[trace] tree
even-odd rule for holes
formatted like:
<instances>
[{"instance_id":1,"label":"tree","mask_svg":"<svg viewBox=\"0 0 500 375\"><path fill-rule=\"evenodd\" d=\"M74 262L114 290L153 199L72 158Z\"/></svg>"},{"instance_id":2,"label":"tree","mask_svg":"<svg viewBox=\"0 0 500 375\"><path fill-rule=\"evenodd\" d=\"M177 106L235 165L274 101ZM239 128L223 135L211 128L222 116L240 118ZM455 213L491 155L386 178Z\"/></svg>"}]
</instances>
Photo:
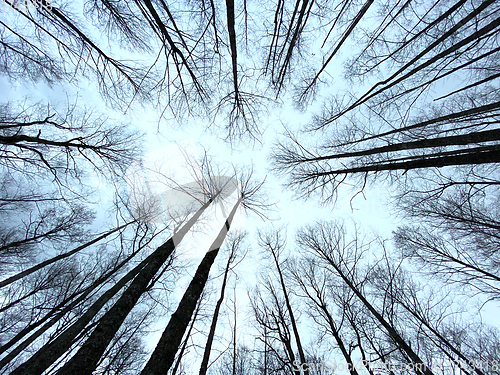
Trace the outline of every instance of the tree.
<instances>
[{"instance_id":1,"label":"tree","mask_svg":"<svg viewBox=\"0 0 500 375\"><path fill-rule=\"evenodd\" d=\"M49 304L45 301L39 313L31 316L29 322L13 336L13 327L10 327L12 338L1 346L0 352L4 352L15 345L17 345L11 352L0 361L0 367L5 366L31 344L56 325L61 324L57 331L64 330L71 321L92 301L102 288L113 282L113 276L117 275L123 269L129 266L129 262L155 238L160 232L150 234L148 230L142 231L143 227L137 226L135 236L132 240L130 255L123 247L117 254L108 253L106 259L101 259L101 266L94 266L88 270L92 272L79 276L70 288L55 299L53 297ZM122 237L122 246L129 241ZM66 268L68 264L64 263L58 267ZM26 335L31 335L22 342L21 341ZM63 324L59 323L65 320ZM94 277L88 275L95 275Z\"/></svg>"},{"instance_id":2,"label":"tree","mask_svg":"<svg viewBox=\"0 0 500 375\"><path fill-rule=\"evenodd\" d=\"M208 251L200 263L192 280L185 292L181 300L177 309L172 316L159 341L151 357L140 374L159 374L164 373L169 370L174 361L175 355L178 350L183 336L207 281L210 269L230 228L231 223L242 198L240 196L237 202L232 209L221 230Z\"/></svg>"},{"instance_id":3,"label":"tree","mask_svg":"<svg viewBox=\"0 0 500 375\"><path fill-rule=\"evenodd\" d=\"M91 373L95 368L106 348L120 326L137 302L139 298L147 289L154 276L160 269L175 249L175 244L179 243L188 231L210 204L217 198L221 191L219 188L215 193L170 239L158 248L137 266L126 275L112 288L105 293L79 320L48 346L44 347L26 362L17 368L13 373L26 374L42 373L49 366L70 347L73 340L76 336L90 321L110 298L131 280L133 281L122 294L118 300L99 321L99 323L72 361L67 363L61 371L66 371L68 367L78 365L73 371L83 371ZM83 364L78 361L85 360Z\"/></svg>"},{"instance_id":4,"label":"tree","mask_svg":"<svg viewBox=\"0 0 500 375\"><path fill-rule=\"evenodd\" d=\"M402 2L387 7L379 15L381 22L372 26L367 37L346 67L353 84L366 80L368 76L377 73L386 77L372 85L364 94L357 97L355 93L338 94L324 106L323 113L316 115L311 123L305 127L306 133L323 132L325 141L308 143L299 139L297 134L287 133L284 140L279 140L273 153L274 170L288 176L288 184L305 197L317 192L326 200L334 200L339 186L345 183L354 183L361 191L368 181L385 177L394 181L425 178L425 173L445 168L457 173L485 164L494 165L498 162L498 91L493 83L497 76L486 72L496 70L492 57L500 52L493 41L498 33L498 20L494 16L493 2L486 1L475 7L465 1L459 1L454 4L438 9L432 2L424 2L413 8ZM460 74L473 83L448 95L445 103L433 104L429 99L434 88L445 79L450 79ZM448 25L450 16L456 21Z\"/></svg>"},{"instance_id":5,"label":"tree","mask_svg":"<svg viewBox=\"0 0 500 375\"><path fill-rule=\"evenodd\" d=\"M199 373L201 375L206 375L209 364L209 362L211 351L214 341L216 329L221 308L224 301L226 288L229 277L229 272L234 269L233 263L235 262L238 250L240 250L241 245L247 233L241 233L229 238L228 246L230 251L224 272L223 280L220 292L220 296L216 304L212 317L210 328L204 350L203 357Z\"/></svg>"},{"instance_id":6,"label":"tree","mask_svg":"<svg viewBox=\"0 0 500 375\"><path fill-rule=\"evenodd\" d=\"M473 294L473 290L480 291L494 300L498 295L498 247L500 222L497 209L489 203L497 197L496 187L487 180L480 184L475 183L475 175L466 178L471 182L464 184L446 184L432 192L410 191L400 197L400 211L407 217L414 220L418 218L420 225L402 226L395 232L395 243L404 256L426 266L427 273L447 282L459 283L465 286L464 291ZM490 178L495 178L495 174L490 174Z\"/></svg>"},{"instance_id":7,"label":"tree","mask_svg":"<svg viewBox=\"0 0 500 375\"><path fill-rule=\"evenodd\" d=\"M295 351L292 345L292 334L290 331L290 322L289 317L286 312L286 306L285 302L276 289L271 280L268 279L259 283L260 288L256 288L250 296L250 300L254 316L257 323L257 328L259 332L259 339L264 342L265 347L264 349L268 355L267 361L270 364L276 361L278 370L288 373L300 374L300 370L293 368L293 363L296 363L296 356Z\"/></svg>"},{"instance_id":8,"label":"tree","mask_svg":"<svg viewBox=\"0 0 500 375\"><path fill-rule=\"evenodd\" d=\"M236 202L233 207L218 235L201 261L189 285L180 301L177 309L171 317L151 357L142 371L141 374L158 374L163 373L169 370L173 363L175 355L179 348L180 344L199 299L204 289L208 279L209 272L230 229L230 226L236 212L240 205L246 209L258 212L263 203L256 205L252 203L256 201L259 190L262 184L256 184L251 181L252 176L252 172L242 172L239 176L239 188Z\"/></svg>"},{"instance_id":9,"label":"tree","mask_svg":"<svg viewBox=\"0 0 500 375\"><path fill-rule=\"evenodd\" d=\"M274 265L279 277L279 281L285 302L287 311L292 327L293 334L297 347L301 363L306 363L306 357L301 341L297 325L297 323L290 300L285 282L285 278L281 267L282 267L280 256L286 245L286 242L283 237L282 230L276 230L274 233L270 232L264 233L259 231L259 245L267 252L271 255ZM308 369L305 369L303 374L308 375L309 373Z\"/></svg>"},{"instance_id":10,"label":"tree","mask_svg":"<svg viewBox=\"0 0 500 375\"><path fill-rule=\"evenodd\" d=\"M347 345L340 332L347 315L348 306L352 304L353 295L347 291L341 285L337 285L328 277L329 271L325 268L319 267L314 258L306 258L293 264L290 271L293 276L294 282L299 286L302 291L301 296L306 299L305 305L308 307L308 311L316 323L321 329L321 340L327 333L333 336L335 342L348 366L349 372L353 375L358 375L352 356L352 345ZM333 312L329 306L337 304L341 306L338 312ZM340 293L334 292L338 289ZM338 317L336 320L334 316Z\"/></svg>"},{"instance_id":11,"label":"tree","mask_svg":"<svg viewBox=\"0 0 500 375\"><path fill-rule=\"evenodd\" d=\"M345 237L345 229L340 225L336 223L321 223L321 222L307 228L298 233L298 244L306 248L313 253L320 257L336 274L363 304L370 313L379 323L397 346L415 366L422 366L421 370L424 374L429 375L434 374L425 364L412 348L395 328L372 303L368 301L363 292L357 273L357 266L365 249L363 249L363 245L355 238L351 241L347 241Z\"/></svg>"}]
</instances>

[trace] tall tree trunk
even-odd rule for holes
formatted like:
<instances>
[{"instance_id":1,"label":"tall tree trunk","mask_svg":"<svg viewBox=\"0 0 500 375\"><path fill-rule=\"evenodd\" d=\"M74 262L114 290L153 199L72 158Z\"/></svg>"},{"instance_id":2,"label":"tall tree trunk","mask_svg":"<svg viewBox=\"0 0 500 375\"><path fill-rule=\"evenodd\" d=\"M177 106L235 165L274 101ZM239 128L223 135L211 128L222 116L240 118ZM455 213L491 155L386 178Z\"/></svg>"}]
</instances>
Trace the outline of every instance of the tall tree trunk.
<instances>
[{"instance_id":1,"label":"tall tree trunk","mask_svg":"<svg viewBox=\"0 0 500 375\"><path fill-rule=\"evenodd\" d=\"M180 243L185 235L196 222L209 205L213 202L213 198L206 202L187 223L164 244L157 249L149 262L140 272L118 300L113 306L99 321L95 329L90 336L78 351L57 373L59 375L91 375L95 369L102 355L129 313L133 309L140 297L148 288L151 281L174 250L176 245Z\"/></svg>"},{"instance_id":2,"label":"tall tree trunk","mask_svg":"<svg viewBox=\"0 0 500 375\"><path fill-rule=\"evenodd\" d=\"M236 285L233 290L233 317L234 321L233 332L233 343L232 341L233 347L232 368L232 375L236 375L236 365L237 349L236 351L237 345L237 315L236 294Z\"/></svg>"},{"instance_id":3,"label":"tall tree trunk","mask_svg":"<svg viewBox=\"0 0 500 375\"><path fill-rule=\"evenodd\" d=\"M58 372L62 374L66 373L73 374L91 374L104 351L130 310L132 309L139 298L147 288L149 282L175 248L174 244L178 244L191 227L198 219L212 201L212 199L200 208L198 212L172 237L126 275L114 286L100 297L87 311L81 318L50 344L44 346L26 362L17 368L11 375L40 375L65 352L70 348L75 338L110 299L130 281L134 280L114 305L100 320L95 330L73 358Z\"/></svg>"},{"instance_id":4,"label":"tall tree trunk","mask_svg":"<svg viewBox=\"0 0 500 375\"><path fill-rule=\"evenodd\" d=\"M328 262L335 270L342 279L347 285L361 301L370 312L384 328L385 328L389 335L408 356L414 364L424 365L422 372L426 375L434 375L433 373L424 363L408 344L404 340L399 334L383 317L367 300L364 296L353 283L344 273L336 263L327 257L325 258Z\"/></svg>"},{"instance_id":5,"label":"tall tree trunk","mask_svg":"<svg viewBox=\"0 0 500 375\"><path fill-rule=\"evenodd\" d=\"M65 315L85 299L102 284L109 280L110 277L125 265L147 245L146 243L144 246L140 246L137 250L104 275L95 281L88 287L84 290L75 293L66 299L50 311L41 319L26 327L22 330L8 342L0 347L0 354L4 352L21 340L26 335L50 319L46 324L19 345L0 361L0 370L18 355L29 345L38 338L61 319ZM106 301L110 299L108 297Z\"/></svg>"},{"instance_id":6,"label":"tall tree trunk","mask_svg":"<svg viewBox=\"0 0 500 375\"><path fill-rule=\"evenodd\" d=\"M365 150L341 153L313 158L303 159L303 161L313 161L328 160L360 156L365 156L383 153L426 148L450 146L474 144L485 142L500 141L500 129L494 129L479 132L445 137L431 138L408 142L398 143L380 147L376 147Z\"/></svg>"},{"instance_id":7,"label":"tall tree trunk","mask_svg":"<svg viewBox=\"0 0 500 375\"><path fill-rule=\"evenodd\" d=\"M475 361L467 359L461 351L457 349L455 345L448 341L436 328L432 327L428 321L420 314L419 314L406 303L398 298L397 301L401 306L413 316L422 324L426 327L447 347L464 362L472 365L472 369L479 375L484 375L483 370L473 365ZM447 355L449 354L445 352Z\"/></svg>"},{"instance_id":8,"label":"tall tree trunk","mask_svg":"<svg viewBox=\"0 0 500 375\"><path fill-rule=\"evenodd\" d=\"M335 324L332 316L328 310L325 304L318 306L322 309L326 316L326 319L339 348L340 349L345 360L349 367L348 368L351 375L358 375L357 371L350 355L347 350L341 337L340 338L340 333Z\"/></svg>"},{"instance_id":9,"label":"tall tree trunk","mask_svg":"<svg viewBox=\"0 0 500 375\"><path fill-rule=\"evenodd\" d=\"M178 356L175 364L172 371L171 375L176 375L177 371L179 367L183 356L188 344L188 341L191 335L191 332L193 328L200 310L201 303L203 299L203 295L199 301L193 317L191 323L191 324L187 332L185 339Z\"/></svg>"},{"instance_id":10,"label":"tall tree trunk","mask_svg":"<svg viewBox=\"0 0 500 375\"><path fill-rule=\"evenodd\" d=\"M479 14L489 6L495 3L495 0L486 0L460 21L455 23L451 28L402 67L388 78L375 84L364 94L350 106L326 121L323 126L336 120L342 116L376 96L389 89L419 71L429 66L433 63L442 58L475 41L480 37L491 31L500 25L500 19L498 18L486 26L465 38L443 51L430 58L423 63L415 67L410 71L397 79L395 78L401 74L432 50L443 43L447 39L455 35L458 30L464 26L470 21L477 18ZM375 89L380 86L385 86L379 89Z\"/></svg>"},{"instance_id":11,"label":"tall tree trunk","mask_svg":"<svg viewBox=\"0 0 500 375\"><path fill-rule=\"evenodd\" d=\"M402 161L390 161L386 163L376 163L369 165L335 170L310 174L306 179L318 178L322 176L346 174L353 173L385 171L406 170L429 168L439 168L447 166L470 165L496 163L500 163L500 146L494 145L495 146L479 147L481 148L462 150L465 152L452 152L456 155L445 155L448 153L433 154L431 159L431 155L424 155L415 157L416 160Z\"/></svg>"},{"instance_id":12,"label":"tall tree trunk","mask_svg":"<svg viewBox=\"0 0 500 375\"><path fill-rule=\"evenodd\" d=\"M230 255L227 262L224 274L223 281L221 288L220 296L217 302L213 315L211 324L210 329L207 340L204 350L203 358L200 367L199 375L206 375L211 350L215 334L218 318L222 304L224 300L224 296L230 267L234 259L234 253L235 249L231 249L233 250Z\"/></svg>"},{"instance_id":13,"label":"tall tree trunk","mask_svg":"<svg viewBox=\"0 0 500 375\"><path fill-rule=\"evenodd\" d=\"M284 279L276 253L274 248L270 247L273 258L275 262L284 296L287 309L289 314L293 332L296 342L299 354L300 359L302 364L307 363L301 342L300 337L297 326L293 311L289 298ZM309 375L309 370L305 368L304 373L305 375Z\"/></svg>"},{"instance_id":14,"label":"tall tree trunk","mask_svg":"<svg viewBox=\"0 0 500 375\"><path fill-rule=\"evenodd\" d=\"M28 275L41 269L62 259L64 259L94 244L114 233L124 228L134 222L129 222L103 234L88 242L66 253L59 255L47 260L40 263L5 280L0 282L0 288L8 285Z\"/></svg>"},{"instance_id":15,"label":"tall tree trunk","mask_svg":"<svg viewBox=\"0 0 500 375\"><path fill-rule=\"evenodd\" d=\"M228 232L234 216L242 198L239 198L224 225L208 251L200 263L193 278L179 303L178 307L172 315L170 320L161 337L151 357L142 371L140 375L162 375L166 374L172 365L187 327L191 319L194 310L206 284L211 267Z\"/></svg>"}]
</instances>

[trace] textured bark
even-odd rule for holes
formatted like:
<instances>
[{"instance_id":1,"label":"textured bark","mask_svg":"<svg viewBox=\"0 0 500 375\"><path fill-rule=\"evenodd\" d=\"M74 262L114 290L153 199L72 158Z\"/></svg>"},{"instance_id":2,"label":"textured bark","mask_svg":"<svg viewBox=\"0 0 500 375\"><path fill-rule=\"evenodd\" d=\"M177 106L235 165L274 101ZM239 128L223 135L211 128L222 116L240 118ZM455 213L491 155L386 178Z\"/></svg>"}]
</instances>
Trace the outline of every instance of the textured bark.
<instances>
[{"instance_id":1,"label":"textured bark","mask_svg":"<svg viewBox=\"0 0 500 375\"><path fill-rule=\"evenodd\" d=\"M208 279L210 269L228 232L235 213L241 201L241 197L234 206L229 216L219 234L204 257L199 265L193 278L183 296L176 310L172 315L169 322L162 335L151 357L142 371L140 375L162 375L166 374L172 365L187 327Z\"/></svg>"}]
</instances>

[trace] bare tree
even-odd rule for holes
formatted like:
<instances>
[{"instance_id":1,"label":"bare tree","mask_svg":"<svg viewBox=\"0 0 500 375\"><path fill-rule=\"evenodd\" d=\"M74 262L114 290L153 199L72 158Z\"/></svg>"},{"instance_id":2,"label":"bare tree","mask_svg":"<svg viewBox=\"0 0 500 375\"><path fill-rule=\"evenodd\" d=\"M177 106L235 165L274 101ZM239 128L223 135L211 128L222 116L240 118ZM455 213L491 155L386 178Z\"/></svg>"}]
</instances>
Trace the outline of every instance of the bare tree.
<instances>
[{"instance_id":1,"label":"bare tree","mask_svg":"<svg viewBox=\"0 0 500 375\"><path fill-rule=\"evenodd\" d=\"M229 236L228 246L230 251L224 272L223 280L220 292L220 296L216 303L216 305L213 314L209 332L203 354L203 358L200 367L200 375L205 375L207 372L211 352L214 341L216 329L222 305L224 301L226 288L229 277L229 273L234 269L233 263L235 262L238 250L241 251L241 245L247 233L243 233L233 236Z\"/></svg>"},{"instance_id":2,"label":"bare tree","mask_svg":"<svg viewBox=\"0 0 500 375\"><path fill-rule=\"evenodd\" d=\"M285 277L282 268L284 260L281 260L280 257L283 252L286 245L286 242L284 238L287 235L282 233L283 229L272 232L259 232L259 245L270 255L272 259L279 278L279 281L285 302L287 311L292 327L293 334L301 363L306 363L306 358L300 337L294 312L290 300L288 289L285 282ZM304 374L308 375L309 371L305 368Z\"/></svg>"},{"instance_id":3,"label":"bare tree","mask_svg":"<svg viewBox=\"0 0 500 375\"><path fill-rule=\"evenodd\" d=\"M415 366L421 366L420 371L427 375L433 374L430 368L428 368L422 360L390 322L373 304L369 302L364 293L362 287L362 280L358 280L359 274L359 264L362 254L368 249L355 237L350 241L346 238L345 229L339 223L332 223L320 222L303 230L298 233L298 244L306 248L325 262L345 284L363 304L370 313L378 322L397 346Z\"/></svg>"}]
</instances>

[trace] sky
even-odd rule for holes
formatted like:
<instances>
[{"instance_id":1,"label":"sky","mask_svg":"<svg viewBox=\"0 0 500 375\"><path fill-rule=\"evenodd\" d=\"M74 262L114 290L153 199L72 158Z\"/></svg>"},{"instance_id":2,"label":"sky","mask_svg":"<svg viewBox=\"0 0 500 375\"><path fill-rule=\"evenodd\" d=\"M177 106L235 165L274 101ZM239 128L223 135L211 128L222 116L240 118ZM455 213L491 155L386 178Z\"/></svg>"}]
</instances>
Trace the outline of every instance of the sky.
<instances>
[{"instance_id":1,"label":"sky","mask_svg":"<svg viewBox=\"0 0 500 375\"><path fill-rule=\"evenodd\" d=\"M262 143L230 145L222 140L219 134L206 127L211 121L198 118L185 120L180 124L172 120L164 119L158 124L158 110L146 105L135 104L126 114L111 109L103 101L93 83L83 78L75 85L65 83L55 84L51 87L44 83L18 82L8 82L4 76L0 76L0 89L3 99L18 100L28 95L31 101L49 101L63 107L67 101L72 102L76 99L81 104L107 114L114 119L129 123L131 128L144 134L144 157L136 165L146 165L147 170L150 161L165 159L178 168L168 169L168 173L180 185L192 182L179 147L191 155L201 155L205 151L229 171L231 165L246 166L254 164L257 179L266 179L265 195L270 203L275 203L275 209L265 221L253 215L246 217L243 212L238 212L233 225L233 230L248 230L251 249L246 261L241 267L245 270L239 293L241 301L246 298L245 285L251 285L259 271L258 254L255 238L255 229L272 225L278 227L287 226L289 250L294 251L293 239L295 230L317 220L345 219L355 221L364 230L388 239L402 220L393 215L388 202L394 193L391 187L382 183L370 186L351 200L352 190L343 188L334 207L320 204L313 199L305 201L298 199L283 186L284 181L270 172L269 158L277 137L284 132L284 127L298 128L308 122L313 114L319 110L322 100L332 93L351 90L364 91L363 85L355 88L347 87L341 78L342 68L341 63L349 49L349 43L356 43L350 40L340 52L336 63L331 64L325 73L332 81L330 87L324 90L318 100L304 113L293 107L286 96L283 103L270 104L267 112L261 115ZM207 249L225 219L220 207L212 207L206 214L208 224L199 232L189 236L183 242L182 256L194 263L204 254L199 249ZM93 182L98 191L94 199L101 207L103 202L109 202L113 193L102 179L94 175ZM485 321L491 324L499 324L495 318L495 307L490 304L483 311ZM449 82L436 89L436 96L459 87L460 82ZM113 51L131 58L135 57L111 45ZM226 212L230 211L236 195L232 195L227 203ZM166 193L157 186L152 189L159 195ZM178 284L185 285L191 276L187 275ZM98 221L103 221L105 214L98 215ZM242 310L248 305L244 302L240 302ZM223 119L219 118L215 121L221 126ZM155 343L156 332L149 342ZM142 167L137 170L145 171Z\"/></svg>"}]
</instances>

